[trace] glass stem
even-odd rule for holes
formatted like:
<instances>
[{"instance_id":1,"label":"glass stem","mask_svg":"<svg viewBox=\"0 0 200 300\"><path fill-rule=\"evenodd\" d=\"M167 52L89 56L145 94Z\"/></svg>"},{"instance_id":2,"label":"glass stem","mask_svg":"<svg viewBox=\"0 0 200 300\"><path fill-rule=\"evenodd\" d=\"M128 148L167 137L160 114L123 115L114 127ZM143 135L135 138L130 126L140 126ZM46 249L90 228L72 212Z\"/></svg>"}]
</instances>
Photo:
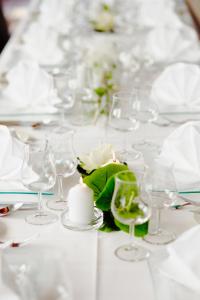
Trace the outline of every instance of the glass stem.
<instances>
[{"instance_id":1,"label":"glass stem","mask_svg":"<svg viewBox=\"0 0 200 300\"><path fill-rule=\"evenodd\" d=\"M43 208L42 193L43 192L40 192L42 191L38 192L38 211L41 215Z\"/></svg>"},{"instance_id":2,"label":"glass stem","mask_svg":"<svg viewBox=\"0 0 200 300\"><path fill-rule=\"evenodd\" d=\"M58 200L59 202L62 201L60 202L64 201L63 185L63 176L61 175L57 175L58 183Z\"/></svg>"},{"instance_id":3,"label":"glass stem","mask_svg":"<svg viewBox=\"0 0 200 300\"><path fill-rule=\"evenodd\" d=\"M131 224L130 222L129 228L129 232L130 246L132 247L134 243L134 238L133 240L134 232L134 227L135 225L133 221Z\"/></svg>"},{"instance_id":4,"label":"glass stem","mask_svg":"<svg viewBox=\"0 0 200 300\"><path fill-rule=\"evenodd\" d=\"M152 208L152 213L150 222L149 227L149 234L155 235L159 233L160 229L160 225L161 213L161 209L159 208Z\"/></svg>"},{"instance_id":5,"label":"glass stem","mask_svg":"<svg viewBox=\"0 0 200 300\"><path fill-rule=\"evenodd\" d=\"M65 111L66 110L62 109L60 111L60 123L61 127L65 125Z\"/></svg>"}]
</instances>

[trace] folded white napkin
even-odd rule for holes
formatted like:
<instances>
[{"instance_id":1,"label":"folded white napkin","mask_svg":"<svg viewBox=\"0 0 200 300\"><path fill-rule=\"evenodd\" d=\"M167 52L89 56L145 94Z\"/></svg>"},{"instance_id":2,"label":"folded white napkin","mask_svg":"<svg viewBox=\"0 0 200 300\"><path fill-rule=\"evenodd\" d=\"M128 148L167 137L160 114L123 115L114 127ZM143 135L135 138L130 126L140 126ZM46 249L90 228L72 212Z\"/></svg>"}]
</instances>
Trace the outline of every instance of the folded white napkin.
<instances>
[{"instance_id":1,"label":"folded white napkin","mask_svg":"<svg viewBox=\"0 0 200 300\"><path fill-rule=\"evenodd\" d=\"M24 148L24 144L22 143L18 140L12 137L9 130L6 126L1 126L0 124L0 145L1 143L0 152L0 180L17 180L21 179L21 169L23 158Z\"/></svg>"},{"instance_id":2,"label":"folded white napkin","mask_svg":"<svg viewBox=\"0 0 200 300\"><path fill-rule=\"evenodd\" d=\"M42 65L54 65L62 63L64 58L64 54L59 45L58 38L58 33L52 28L45 26L41 22L37 22L30 25L30 26L24 34L22 38L23 42L22 47L21 45L22 50L27 57L36 61Z\"/></svg>"},{"instance_id":3,"label":"folded white napkin","mask_svg":"<svg viewBox=\"0 0 200 300\"><path fill-rule=\"evenodd\" d=\"M24 144L19 141L11 136L9 129L5 126L0 126L0 142L1 146L0 149L0 193L6 191L6 192L17 191L22 191L27 190L23 186L21 182L21 170L23 161L24 149ZM0 195L0 204L7 202L5 199L7 197L4 195Z\"/></svg>"},{"instance_id":4,"label":"folded white napkin","mask_svg":"<svg viewBox=\"0 0 200 300\"><path fill-rule=\"evenodd\" d=\"M11 290L11 289L6 286L4 285L6 284L1 283L0 287L1 291L1 295L3 299L4 296L4 299L9 300L20 300L20 298L12 291Z\"/></svg>"},{"instance_id":5,"label":"folded white napkin","mask_svg":"<svg viewBox=\"0 0 200 300\"><path fill-rule=\"evenodd\" d=\"M156 263L156 257L154 262L157 270L163 278L169 278L168 285L166 280L165 282L165 290L163 287L162 292L164 296L163 299L176 300L188 300L190 299L195 300L200 298L200 263L199 259L200 245L199 241L200 237L200 225L194 227L186 232L174 242L170 245L169 245L165 251L166 253L166 258ZM167 293L170 297L165 297ZM159 260L159 251L157 254ZM159 283L162 284L162 279ZM173 284L169 282L172 280Z\"/></svg>"},{"instance_id":6,"label":"folded white napkin","mask_svg":"<svg viewBox=\"0 0 200 300\"><path fill-rule=\"evenodd\" d=\"M0 204L14 204L19 202L28 204L37 203L37 195L32 194L22 183L22 175L21 173L23 161L25 145L20 141L12 136L9 130L6 126L0 126L0 146L1 144L0 151ZM27 168L27 172L29 171Z\"/></svg>"},{"instance_id":7,"label":"folded white napkin","mask_svg":"<svg viewBox=\"0 0 200 300\"><path fill-rule=\"evenodd\" d=\"M200 88L199 90L200 82L200 68L198 65L183 63L178 63L173 65L168 66L155 81L153 84L151 95L152 98L156 103L161 113L162 112L192 112L200 110Z\"/></svg>"},{"instance_id":8,"label":"folded white napkin","mask_svg":"<svg viewBox=\"0 0 200 300\"><path fill-rule=\"evenodd\" d=\"M67 34L70 30L72 26L71 21L70 23L73 10L74 1L66 0L46 0L41 2L41 4L39 8L40 12L39 20L40 20L43 26L54 28L57 32L64 34Z\"/></svg>"},{"instance_id":9,"label":"folded white napkin","mask_svg":"<svg viewBox=\"0 0 200 300\"><path fill-rule=\"evenodd\" d=\"M60 249L60 251L52 245L50 252L49 249L49 245L44 246L30 243L27 247L19 247L13 251L9 248L4 251L2 262L2 276L3 281L15 294L19 296L19 299L42 300L48 299L57 300L72 300L71 281L71 274L69 271L68 262L66 258L66 251ZM54 270L54 272L50 272L50 270ZM5 300L7 299L2 297Z\"/></svg>"},{"instance_id":10,"label":"folded white napkin","mask_svg":"<svg viewBox=\"0 0 200 300\"><path fill-rule=\"evenodd\" d=\"M200 146L200 122L198 121L196 122L189 122L181 126L169 135L164 142L159 159L160 163L161 162L169 161L169 163L173 164L174 172L174 176L176 181L177 187L179 191L200 191L200 151L199 153Z\"/></svg>"},{"instance_id":11,"label":"folded white napkin","mask_svg":"<svg viewBox=\"0 0 200 300\"><path fill-rule=\"evenodd\" d=\"M175 28L180 27L182 26L182 22L178 16L174 11L174 4L170 1L164 1L153 0L149 1L141 1L141 2L138 7L137 20L137 22L139 26L152 27L162 26L166 25L166 26L170 25L170 26Z\"/></svg>"},{"instance_id":12,"label":"folded white napkin","mask_svg":"<svg viewBox=\"0 0 200 300\"><path fill-rule=\"evenodd\" d=\"M180 28L165 27L157 27L150 31L145 40L145 51L149 57L150 56L153 61L158 62L171 62L182 61L195 62L200 61L200 47L198 35L194 29L185 25Z\"/></svg>"},{"instance_id":13,"label":"folded white napkin","mask_svg":"<svg viewBox=\"0 0 200 300\"><path fill-rule=\"evenodd\" d=\"M0 100L1 114L4 110L6 114L7 113L15 113L19 112L26 113L52 113L57 110L52 106L59 100L56 98L56 94L54 88L53 78L41 68L39 66L37 63L29 61L21 61L14 67L9 71L7 75L8 85L4 90L2 100Z\"/></svg>"}]
</instances>

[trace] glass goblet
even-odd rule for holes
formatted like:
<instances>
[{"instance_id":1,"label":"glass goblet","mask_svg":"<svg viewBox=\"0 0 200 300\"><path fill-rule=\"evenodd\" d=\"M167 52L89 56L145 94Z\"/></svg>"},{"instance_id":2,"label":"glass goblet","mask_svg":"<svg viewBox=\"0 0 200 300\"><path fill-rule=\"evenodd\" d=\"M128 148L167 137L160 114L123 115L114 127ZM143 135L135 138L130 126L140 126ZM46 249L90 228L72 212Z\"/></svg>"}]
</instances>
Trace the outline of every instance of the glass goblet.
<instances>
[{"instance_id":1,"label":"glass goblet","mask_svg":"<svg viewBox=\"0 0 200 300\"><path fill-rule=\"evenodd\" d=\"M133 147L134 149L143 153L146 149L150 149L150 151L153 151L158 149L158 145L157 145L153 142L150 140L145 139L147 138L145 137L149 135L149 128L150 124L157 120L158 116L158 109L156 105L150 98L151 89L151 85L148 85L143 87L137 88L137 98L135 102L134 103L134 107L137 121L141 125L139 126L140 130L140 135L143 135L143 138L134 143ZM142 131L141 129L143 129L143 133Z\"/></svg>"},{"instance_id":2,"label":"glass goblet","mask_svg":"<svg viewBox=\"0 0 200 300\"><path fill-rule=\"evenodd\" d=\"M56 173L54 161L53 156L50 150L46 141L36 141L25 146L25 151L21 174L22 178L22 182L25 187L34 192L38 192L38 210L33 214L26 217L26 221L31 224L36 225L44 225L54 223L59 218L54 214L49 212L44 209L44 204L42 200L42 193L47 191L51 189L55 185L56 177Z\"/></svg>"},{"instance_id":3,"label":"glass goblet","mask_svg":"<svg viewBox=\"0 0 200 300\"><path fill-rule=\"evenodd\" d=\"M73 69L68 68L67 70L63 69L53 75L55 88L60 101L59 103L55 104L55 107L59 109L61 116L61 125L64 125L65 121L65 112L66 112L73 107L74 101L75 81L75 72L71 70Z\"/></svg>"},{"instance_id":4,"label":"glass goblet","mask_svg":"<svg viewBox=\"0 0 200 300\"><path fill-rule=\"evenodd\" d=\"M67 203L64 197L63 186L63 179L71 176L75 173L76 169L77 163L74 152L73 145L73 139L74 131L67 127L59 127L55 128L49 136L49 142L53 152L55 161L56 169L56 174L58 186L58 194L57 199L53 199L48 201L47 205L50 209L57 210L62 210L66 208Z\"/></svg>"},{"instance_id":5,"label":"glass goblet","mask_svg":"<svg viewBox=\"0 0 200 300\"><path fill-rule=\"evenodd\" d=\"M112 199L111 205L111 209L114 217L121 223L129 226L130 239L130 243L126 245L121 246L116 249L115 253L117 257L123 260L132 262L135 261L139 261L145 259L149 256L149 251L142 247L135 244L132 239L133 235L134 226L138 224L142 224L146 222L150 217L150 209L142 200L140 192L140 186L139 182L135 181L135 177L134 177L132 172L128 171L124 171L117 174L115 181L115 187Z\"/></svg>"},{"instance_id":6,"label":"glass goblet","mask_svg":"<svg viewBox=\"0 0 200 300\"><path fill-rule=\"evenodd\" d=\"M140 156L140 152L134 149L128 149L127 141L128 137L128 133L133 132L131 131L137 130L138 126L138 122L136 118L136 112L134 106L134 102L136 95L136 90L135 90L131 92L133 93L125 92L120 92L113 95L113 98L111 110L109 115L109 119L108 124L110 129L112 128L122 133L123 145L123 149L119 152L120 157L126 161L126 158L131 156L136 159Z\"/></svg>"},{"instance_id":7,"label":"glass goblet","mask_svg":"<svg viewBox=\"0 0 200 300\"><path fill-rule=\"evenodd\" d=\"M173 167L170 165L162 165L155 161L154 165L150 168L147 174L146 179L146 190L150 197L150 201L149 205L151 206L152 210L152 216L150 220L149 229L149 234L143 238L144 240L152 244L160 245L169 243L175 239L175 234L169 231L162 228L160 223L161 219L161 212L165 207L169 207L176 201L177 195L177 190L175 181L173 173Z\"/></svg>"},{"instance_id":8,"label":"glass goblet","mask_svg":"<svg viewBox=\"0 0 200 300\"><path fill-rule=\"evenodd\" d=\"M97 102L98 101L94 100L94 97L92 93L89 89L85 88L84 89L76 90L75 94L74 95L74 104L70 118L70 123L75 126L86 126L91 124L95 122L95 117L97 110Z\"/></svg>"}]
</instances>

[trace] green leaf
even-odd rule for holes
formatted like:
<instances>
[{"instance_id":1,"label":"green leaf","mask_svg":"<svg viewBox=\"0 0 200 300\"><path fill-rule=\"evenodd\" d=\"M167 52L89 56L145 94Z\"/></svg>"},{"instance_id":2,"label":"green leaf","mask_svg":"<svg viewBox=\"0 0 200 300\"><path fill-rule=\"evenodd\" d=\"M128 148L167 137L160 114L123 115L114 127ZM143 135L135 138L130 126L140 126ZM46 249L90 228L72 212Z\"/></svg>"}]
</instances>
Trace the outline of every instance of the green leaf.
<instances>
[{"instance_id":1,"label":"green leaf","mask_svg":"<svg viewBox=\"0 0 200 300\"><path fill-rule=\"evenodd\" d=\"M102 192L101 192L96 200L96 206L102 210L104 211L108 211L110 209L111 205L112 196L114 191L115 181L115 177L119 172L128 170L128 167L125 165L121 165L121 170L119 170L111 177L110 177L105 186ZM128 173L130 174L122 174L118 176L123 180L134 181L137 179L133 173ZM135 210L134 211L135 213Z\"/></svg>"},{"instance_id":2,"label":"green leaf","mask_svg":"<svg viewBox=\"0 0 200 300\"><path fill-rule=\"evenodd\" d=\"M110 11L110 7L106 4L103 4L103 10L106 11Z\"/></svg>"},{"instance_id":3,"label":"green leaf","mask_svg":"<svg viewBox=\"0 0 200 300\"><path fill-rule=\"evenodd\" d=\"M96 206L102 210L104 211L108 211L110 209L112 197L114 190L115 183L114 174L107 182L107 183L104 188L102 192L101 192L96 200Z\"/></svg>"},{"instance_id":4,"label":"green leaf","mask_svg":"<svg viewBox=\"0 0 200 300\"><path fill-rule=\"evenodd\" d=\"M103 227L100 228L101 231L107 232L118 231L120 230L118 226L116 226L114 218L111 212L111 211L107 212L104 212L104 220Z\"/></svg>"},{"instance_id":5,"label":"green leaf","mask_svg":"<svg viewBox=\"0 0 200 300\"><path fill-rule=\"evenodd\" d=\"M146 222L140 225L135 225L134 231L134 235L137 237L143 237L148 234L148 231L149 221Z\"/></svg>"},{"instance_id":6,"label":"green leaf","mask_svg":"<svg viewBox=\"0 0 200 300\"><path fill-rule=\"evenodd\" d=\"M103 97L104 96L106 92L106 88L102 87L99 87L94 90L96 94L100 97Z\"/></svg>"},{"instance_id":7,"label":"green leaf","mask_svg":"<svg viewBox=\"0 0 200 300\"><path fill-rule=\"evenodd\" d=\"M84 178L84 183L93 190L94 194L95 201L97 200L104 189L106 185L108 180L115 174L121 171L128 170L128 167L122 164L111 163L94 171L92 174Z\"/></svg>"},{"instance_id":8,"label":"green leaf","mask_svg":"<svg viewBox=\"0 0 200 300\"><path fill-rule=\"evenodd\" d=\"M139 225L135 225L134 230L134 236L139 237L143 237L148 234L148 229L149 221L148 221L143 224ZM129 226L127 225L125 225L121 223L117 220L115 219L114 221L117 227L119 227L119 229L127 233L129 233Z\"/></svg>"},{"instance_id":9,"label":"green leaf","mask_svg":"<svg viewBox=\"0 0 200 300\"><path fill-rule=\"evenodd\" d=\"M110 209L113 192L114 191L115 179L116 173L123 180L132 181L136 181L136 177L135 177L134 173L128 172L128 174L124 173L118 174L119 172L128 170L128 166L123 164L111 163L94 171L83 179L83 182L89 186L94 192L94 199L96 202L96 206L104 211L104 222L103 227L99 230L106 232L121 230L128 232L129 230L129 226L123 224L118 221L114 218ZM144 223L145 224L135 226L135 235L140 237L146 235L148 232L148 222ZM131 218L133 214L138 213L138 208L134 206L130 208ZM137 195L137 189L136 192Z\"/></svg>"},{"instance_id":10,"label":"green leaf","mask_svg":"<svg viewBox=\"0 0 200 300\"><path fill-rule=\"evenodd\" d=\"M77 171L82 175L80 176L84 177L89 175L85 169L80 165L82 164L78 164L77 167Z\"/></svg>"},{"instance_id":11,"label":"green leaf","mask_svg":"<svg viewBox=\"0 0 200 300\"><path fill-rule=\"evenodd\" d=\"M105 73L105 80L111 80L113 77L113 75L111 71L109 71Z\"/></svg>"},{"instance_id":12,"label":"green leaf","mask_svg":"<svg viewBox=\"0 0 200 300\"><path fill-rule=\"evenodd\" d=\"M129 226L121 223L117 220L115 219L114 221L117 227L121 230L127 233L129 233Z\"/></svg>"}]
</instances>

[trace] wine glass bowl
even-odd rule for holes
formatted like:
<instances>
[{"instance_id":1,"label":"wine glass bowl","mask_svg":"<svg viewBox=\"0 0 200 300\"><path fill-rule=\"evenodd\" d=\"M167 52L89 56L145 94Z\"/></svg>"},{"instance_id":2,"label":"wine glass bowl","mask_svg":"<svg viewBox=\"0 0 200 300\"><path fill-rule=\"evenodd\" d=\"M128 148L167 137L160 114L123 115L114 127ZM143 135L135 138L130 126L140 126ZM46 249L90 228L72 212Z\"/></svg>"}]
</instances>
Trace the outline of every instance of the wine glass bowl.
<instances>
[{"instance_id":1,"label":"wine glass bowl","mask_svg":"<svg viewBox=\"0 0 200 300\"><path fill-rule=\"evenodd\" d=\"M142 224L148 221L150 217L151 211L147 205L143 202L141 195L140 183L137 179L133 172L129 171L124 171L117 174L115 180L115 187L112 199L111 206L111 210L116 220L125 225L129 225L129 231L131 240L130 244L122 246L116 249L115 253L117 257L123 260L128 261L137 261L145 259L150 255L148 250L136 245L132 242L132 238L134 226Z\"/></svg>"},{"instance_id":2,"label":"wine glass bowl","mask_svg":"<svg viewBox=\"0 0 200 300\"><path fill-rule=\"evenodd\" d=\"M110 128L118 131L122 133L123 148L120 152L119 154L126 162L126 157L131 155L136 159L140 156L140 152L137 151L133 149L128 149L127 142L127 135L131 132L138 129L138 124L139 124L136 118L136 111L134 107L134 101L137 97L136 90L135 90L130 93L131 92L120 92L113 95L113 99L108 122Z\"/></svg>"},{"instance_id":3,"label":"wine glass bowl","mask_svg":"<svg viewBox=\"0 0 200 300\"><path fill-rule=\"evenodd\" d=\"M169 207L176 202L177 194L177 189L175 179L173 173L173 166L169 164L163 164L156 160L152 167L150 168L146 178L146 190L150 197L150 202L149 204L152 208L152 218L150 221L150 228L149 233L144 239L151 244L155 244L160 245L169 243L175 239L174 233L162 228L160 224L160 218L161 212L165 207Z\"/></svg>"},{"instance_id":4,"label":"wine glass bowl","mask_svg":"<svg viewBox=\"0 0 200 300\"><path fill-rule=\"evenodd\" d=\"M74 94L76 85L75 78L75 72L70 68L65 69L67 70L61 70L53 75L54 82L54 86L58 97L59 98L59 102L55 104L55 107L60 111L61 117L60 119L61 125L65 123L65 112L66 112L72 108L74 104Z\"/></svg>"},{"instance_id":5,"label":"wine glass bowl","mask_svg":"<svg viewBox=\"0 0 200 300\"><path fill-rule=\"evenodd\" d=\"M113 101L110 114L109 117L109 125L113 128L117 130L125 132L130 131L137 129L138 125L138 123L135 117L134 104L134 93L122 92L120 92L113 95Z\"/></svg>"},{"instance_id":6,"label":"wine glass bowl","mask_svg":"<svg viewBox=\"0 0 200 300\"><path fill-rule=\"evenodd\" d=\"M152 101L151 96L151 92L152 86L150 85L145 85L147 86L142 86L138 88L137 97L136 101L134 103L134 107L136 115L136 118L138 122L141 126L139 127L144 130L140 134L144 136L143 137L135 143L134 142L133 148L138 151L145 152L145 150L150 148L150 150L158 147L154 142L148 139L147 136L149 136L149 124L153 123L154 122L158 119L158 108L156 104Z\"/></svg>"},{"instance_id":7,"label":"wine glass bowl","mask_svg":"<svg viewBox=\"0 0 200 300\"><path fill-rule=\"evenodd\" d=\"M30 190L38 193L38 211L32 215L27 216L26 219L27 222L34 225L44 225L52 223L57 221L57 216L45 210L42 199L42 193L47 191L54 187L56 179L56 175L55 166L52 154L46 141L42 140L44 141L39 142L37 141L30 143L25 146L25 150L21 173L23 185Z\"/></svg>"}]
</instances>

